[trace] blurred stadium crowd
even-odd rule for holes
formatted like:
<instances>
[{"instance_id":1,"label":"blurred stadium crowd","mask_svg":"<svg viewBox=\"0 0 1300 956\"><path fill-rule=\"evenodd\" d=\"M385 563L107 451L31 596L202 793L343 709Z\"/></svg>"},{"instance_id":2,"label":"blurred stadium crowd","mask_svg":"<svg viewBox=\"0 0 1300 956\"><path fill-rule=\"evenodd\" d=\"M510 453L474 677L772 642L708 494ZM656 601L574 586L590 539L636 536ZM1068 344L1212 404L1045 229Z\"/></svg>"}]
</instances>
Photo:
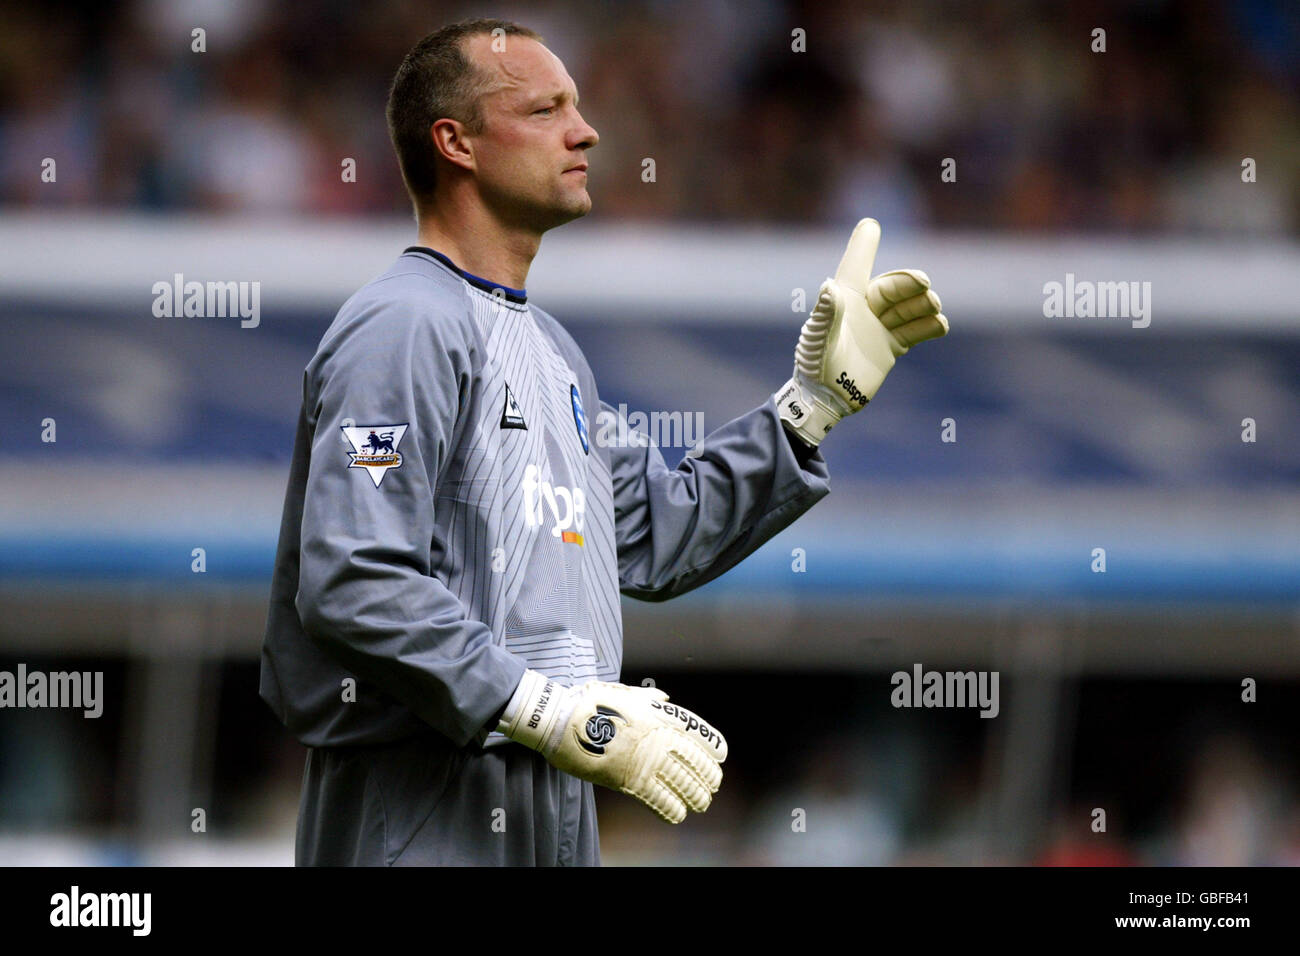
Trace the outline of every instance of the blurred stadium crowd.
<instances>
[{"instance_id":1,"label":"blurred stadium crowd","mask_svg":"<svg viewBox=\"0 0 1300 956\"><path fill-rule=\"evenodd\" d=\"M651 220L842 224L867 208L893 229L934 227L1283 235L1300 226L1299 19L1285 0L1041 3L1019 0L973 5L927 1L674 0L473 5L427 1L274 3L269 0L131 0L50 4L21 0L8 4L0 40L0 202L11 207L51 205L149 211L198 210L366 215L407 212L382 116L388 81L414 40L445 22L473 15L501 15L538 29L576 78L584 115L603 136L590 173L599 217ZM37 175L44 156L58 160L59 189L45 188ZM1247 155L1257 162L1258 181L1243 191L1239 167ZM939 179L945 157L956 158L958 188ZM655 188L646 189L641 176L643 159L655 159ZM341 184L343 158L356 160L357 181ZM206 30L206 53L191 52L191 30ZM790 52L794 29L806 30L806 53ZM1106 29L1106 52L1091 52L1093 29Z\"/></svg>"},{"instance_id":2,"label":"blurred stadium crowd","mask_svg":"<svg viewBox=\"0 0 1300 956\"><path fill-rule=\"evenodd\" d=\"M948 865L1133 866L1300 866L1300 812L1294 756L1295 710L1279 697L1265 710L1242 712L1220 681L1160 682L1088 679L1070 687L1065 721L1080 731L1055 767L1043 813L1001 803L996 794L1022 788L1015 759L999 761L995 727L970 712L902 712L888 708L888 676L680 672L666 675L678 700L703 701L725 715L732 753L719 797L708 813L681 827L667 827L637 804L612 791L597 791L604 862L617 865L700 864L805 866ZM222 685L208 796L210 835L175 837L175 826L150 830L161 842L139 841L127 827L131 769L111 745L124 729L113 717L89 729L76 715L11 714L0 745L0 863L191 864L197 861L291 864L303 754L263 709L248 706L257 678L255 662L229 662L204 678ZM755 696L782 696L803 719L780 728L741 717ZM96 735L98 745L71 749L66 743ZM108 666L109 686L124 679L119 666ZM1095 830L1097 809L1106 811L1105 831ZM97 838L72 844L63 835ZM807 727L824 728L812 740Z\"/></svg>"}]
</instances>

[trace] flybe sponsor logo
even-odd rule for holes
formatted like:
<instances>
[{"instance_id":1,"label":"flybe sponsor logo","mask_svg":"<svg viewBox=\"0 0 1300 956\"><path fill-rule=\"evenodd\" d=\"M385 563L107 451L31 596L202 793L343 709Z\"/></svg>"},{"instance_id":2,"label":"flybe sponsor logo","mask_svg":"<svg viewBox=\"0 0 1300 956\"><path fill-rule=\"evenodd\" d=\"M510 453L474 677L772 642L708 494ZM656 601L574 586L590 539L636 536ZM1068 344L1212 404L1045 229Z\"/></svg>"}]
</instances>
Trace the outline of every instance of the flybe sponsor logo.
<instances>
[{"instance_id":1,"label":"flybe sponsor logo","mask_svg":"<svg viewBox=\"0 0 1300 956\"><path fill-rule=\"evenodd\" d=\"M534 464L529 464L525 470L522 484L523 494L522 506L526 523L530 528L550 525L550 533L564 542L581 546L585 543L582 534L585 515L585 494L583 489L553 484L540 479L540 469Z\"/></svg>"}]
</instances>

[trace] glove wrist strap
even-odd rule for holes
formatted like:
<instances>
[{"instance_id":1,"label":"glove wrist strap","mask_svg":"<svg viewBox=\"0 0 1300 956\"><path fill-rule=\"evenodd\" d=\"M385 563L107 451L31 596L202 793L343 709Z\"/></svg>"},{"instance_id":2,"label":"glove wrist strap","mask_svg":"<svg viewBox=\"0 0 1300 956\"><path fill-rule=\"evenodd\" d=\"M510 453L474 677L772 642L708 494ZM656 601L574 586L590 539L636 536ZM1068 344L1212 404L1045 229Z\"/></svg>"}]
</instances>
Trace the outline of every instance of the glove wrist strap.
<instances>
[{"instance_id":1,"label":"glove wrist strap","mask_svg":"<svg viewBox=\"0 0 1300 956\"><path fill-rule=\"evenodd\" d=\"M502 715L497 730L509 738L532 749L541 751L562 721L566 718L568 688L539 672L529 669L524 674Z\"/></svg>"},{"instance_id":2,"label":"glove wrist strap","mask_svg":"<svg viewBox=\"0 0 1300 956\"><path fill-rule=\"evenodd\" d=\"M810 389L796 376L788 380L773 396L779 416L801 439L815 448L830 430L843 417L841 413Z\"/></svg>"}]
</instances>

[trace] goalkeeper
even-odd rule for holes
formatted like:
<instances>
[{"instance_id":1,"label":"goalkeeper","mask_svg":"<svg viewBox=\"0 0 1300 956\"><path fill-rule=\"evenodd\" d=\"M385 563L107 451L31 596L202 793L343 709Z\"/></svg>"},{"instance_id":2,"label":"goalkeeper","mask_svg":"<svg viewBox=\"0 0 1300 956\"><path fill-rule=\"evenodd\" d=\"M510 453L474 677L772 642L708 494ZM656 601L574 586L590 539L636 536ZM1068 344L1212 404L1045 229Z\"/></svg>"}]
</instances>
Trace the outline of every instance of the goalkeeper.
<instances>
[{"instance_id":1,"label":"goalkeeper","mask_svg":"<svg viewBox=\"0 0 1300 956\"><path fill-rule=\"evenodd\" d=\"M719 729L656 689L623 686L620 594L659 602L693 590L734 566L830 492L819 444L831 427L869 402L900 354L948 329L925 274L909 270L870 277L881 230L872 219L859 222L834 278L827 280L797 340L792 377L757 408L713 431L673 470L649 441L609 446L589 433L587 409L624 429L571 336L526 295L526 277L544 232L589 212L585 158L599 136L580 116L573 81L535 33L507 21L483 19L452 25L422 39L404 60L389 92L388 125L417 218L418 241L342 307L308 366L279 539L262 661L261 696L307 749L295 854L299 865L599 864L593 783L626 793L672 824L707 809L720 784L727 746Z\"/></svg>"}]
</instances>

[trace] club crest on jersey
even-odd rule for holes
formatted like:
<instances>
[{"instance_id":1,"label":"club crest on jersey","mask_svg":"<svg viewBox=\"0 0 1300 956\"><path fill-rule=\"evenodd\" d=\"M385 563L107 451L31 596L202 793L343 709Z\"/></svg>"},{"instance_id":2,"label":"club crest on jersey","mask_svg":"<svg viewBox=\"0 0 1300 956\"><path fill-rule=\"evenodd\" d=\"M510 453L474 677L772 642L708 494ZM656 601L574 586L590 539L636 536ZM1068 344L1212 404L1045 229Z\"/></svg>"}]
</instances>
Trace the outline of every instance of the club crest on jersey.
<instances>
[{"instance_id":1,"label":"club crest on jersey","mask_svg":"<svg viewBox=\"0 0 1300 956\"><path fill-rule=\"evenodd\" d=\"M585 454L589 454L589 444L587 424L579 392L576 384L571 384L571 399L577 432Z\"/></svg>"},{"instance_id":2,"label":"club crest on jersey","mask_svg":"<svg viewBox=\"0 0 1300 956\"><path fill-rule=\"evenodd\" d=\"M402 465L403 457L397 449L410 423L364 426L341 426L345 436L355 450L349 453L351 460L348 467L365 469L375 486L379 486L387 472Z\"/></svg>"}]
</instances>

